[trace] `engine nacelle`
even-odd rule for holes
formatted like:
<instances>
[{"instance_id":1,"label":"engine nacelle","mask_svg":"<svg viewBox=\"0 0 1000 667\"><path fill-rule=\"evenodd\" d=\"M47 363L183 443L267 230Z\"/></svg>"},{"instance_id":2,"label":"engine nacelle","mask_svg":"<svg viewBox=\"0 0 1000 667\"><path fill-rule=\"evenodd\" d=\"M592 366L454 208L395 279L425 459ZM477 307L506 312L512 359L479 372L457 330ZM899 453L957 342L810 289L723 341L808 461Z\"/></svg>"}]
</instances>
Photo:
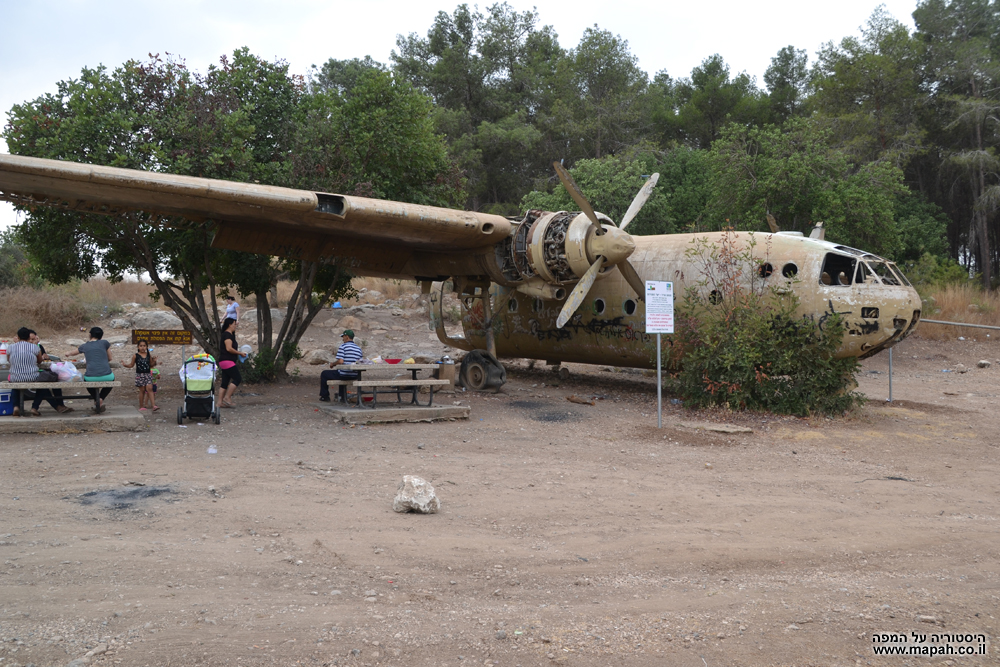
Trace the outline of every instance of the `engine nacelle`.
<instances>
[{"instance_id":1,"label":"engine nacelle","mask_svg":"<svg viewBox=\"0 0 1000 667\"><path fill-rule=\"evenodd\" d=\"M596 214L602 225L599 229L581 212L552 212L530 211L506 242L497 246L496 257L504 280L500 282L509 286L522 286L544 299L559 299L566 292L540 288L539 281L551 286L560 286L577 282L601 255L606 259L598 278L609 268L631 255L635 246L630 236L616 227L611 219L600 213Z\"/></svg>"}]
</instances>

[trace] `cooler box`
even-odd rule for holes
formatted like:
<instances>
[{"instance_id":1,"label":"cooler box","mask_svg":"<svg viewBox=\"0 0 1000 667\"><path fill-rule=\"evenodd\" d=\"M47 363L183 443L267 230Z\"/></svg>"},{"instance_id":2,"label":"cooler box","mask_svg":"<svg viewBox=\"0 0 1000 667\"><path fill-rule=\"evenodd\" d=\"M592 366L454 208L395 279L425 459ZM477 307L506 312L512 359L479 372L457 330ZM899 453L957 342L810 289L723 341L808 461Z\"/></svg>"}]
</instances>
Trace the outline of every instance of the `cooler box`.
<instances>
[{"instance_id":1,"label":"cooler box","mask_svg":"<svg viewBox=\"0 0 1000 667\"><path fill-rule=\"evenodd\" d=\"M8 416L13 414L13 409L15 406L13 400L13 393L8 391L9 392L0 392L0 416Z\"/></svg>"}]
</instances>

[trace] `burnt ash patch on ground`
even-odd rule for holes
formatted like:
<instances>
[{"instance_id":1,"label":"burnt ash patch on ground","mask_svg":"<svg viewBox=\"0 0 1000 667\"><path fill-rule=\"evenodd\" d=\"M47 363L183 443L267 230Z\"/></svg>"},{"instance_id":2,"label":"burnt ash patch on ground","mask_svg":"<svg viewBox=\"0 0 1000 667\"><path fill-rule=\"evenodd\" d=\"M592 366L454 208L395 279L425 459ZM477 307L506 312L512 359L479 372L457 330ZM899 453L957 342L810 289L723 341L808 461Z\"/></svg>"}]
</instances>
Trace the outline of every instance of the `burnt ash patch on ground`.
<instances>
[{"instance_id":1,"label":"burnt ash patch on ground","mask_svg":"<svg viewBox=\"0 0 1000 667\"><path fill-rule=\"evenodd\" d=\"M176 501L173 497L178 494L168 486L144 486L140 487L130 486L128 487L89 492L77 497L80 503L87 506L96 506L103 509L116 510L130 510L141 504L145 505L148 500L155 498L159 498L168 502Z\"/></svg>"}]
</instances>

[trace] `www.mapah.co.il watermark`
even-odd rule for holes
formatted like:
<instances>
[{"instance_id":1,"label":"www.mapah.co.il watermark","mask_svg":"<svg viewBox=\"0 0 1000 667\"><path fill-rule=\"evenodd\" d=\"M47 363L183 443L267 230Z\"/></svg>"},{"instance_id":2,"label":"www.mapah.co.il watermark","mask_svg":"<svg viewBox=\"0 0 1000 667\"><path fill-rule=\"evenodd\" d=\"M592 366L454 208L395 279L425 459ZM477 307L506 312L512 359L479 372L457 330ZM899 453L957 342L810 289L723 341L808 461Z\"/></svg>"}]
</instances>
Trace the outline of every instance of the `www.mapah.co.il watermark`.
<instances>
[{"instance_id":1,"label":"www.mapah.co.il watermark","mask_svg":"<svg viewBox=\"0 0 1000 667\"><path fill-rule=\"evenodd\" d=\"M944 632L924 633L912 632L908 633L884 632L872 633L872 648L874 655L925 656L982 656L988 654L989 643L986 635L981 633L950 633Z\"/></svg>"}]
</instances>

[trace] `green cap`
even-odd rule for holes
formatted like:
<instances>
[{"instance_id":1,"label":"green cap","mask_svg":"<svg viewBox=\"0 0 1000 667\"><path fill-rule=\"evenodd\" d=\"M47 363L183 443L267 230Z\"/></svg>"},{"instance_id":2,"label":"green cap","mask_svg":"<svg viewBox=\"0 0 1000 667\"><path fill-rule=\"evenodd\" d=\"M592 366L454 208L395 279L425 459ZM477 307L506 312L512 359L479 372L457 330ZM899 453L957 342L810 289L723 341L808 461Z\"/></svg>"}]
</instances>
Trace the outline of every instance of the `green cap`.
<instances>
[{"instance_id":1,"label":"green cap","mask_svg":"<svg viewBox=\"0 0 1000 667\"><path fill-rule=\"evenodd\" d=\"M354 334L353 330L347 329L342 334L343 337L345 335L352 339L355 337L355 332Z\"/></svg>"}]
</instances>

